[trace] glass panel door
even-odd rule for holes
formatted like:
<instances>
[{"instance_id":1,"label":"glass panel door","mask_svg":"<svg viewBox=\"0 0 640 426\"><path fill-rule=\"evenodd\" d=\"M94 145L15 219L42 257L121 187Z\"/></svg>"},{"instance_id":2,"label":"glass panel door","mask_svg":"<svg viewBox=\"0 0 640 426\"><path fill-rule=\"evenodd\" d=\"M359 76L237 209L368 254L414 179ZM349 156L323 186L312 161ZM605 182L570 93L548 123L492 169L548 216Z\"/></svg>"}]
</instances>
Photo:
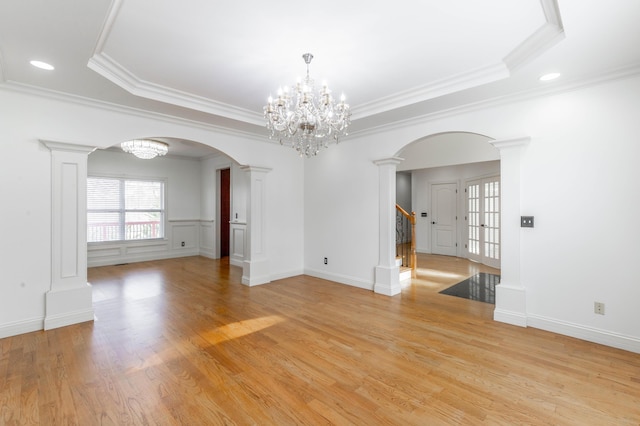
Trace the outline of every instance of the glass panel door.
<instances>
[{"instance_id":1,"label":"glass panel door","mask_svg":"<svg viewBox=\"0 0 640 426\"><path fill-rule=\"evenodd\" d=\"M500 268L500 220L500 178L497 176L468 182L467 189L467 211L468 239L467 244L468 258L497 268Z\"/></svg>"}]
</instances>

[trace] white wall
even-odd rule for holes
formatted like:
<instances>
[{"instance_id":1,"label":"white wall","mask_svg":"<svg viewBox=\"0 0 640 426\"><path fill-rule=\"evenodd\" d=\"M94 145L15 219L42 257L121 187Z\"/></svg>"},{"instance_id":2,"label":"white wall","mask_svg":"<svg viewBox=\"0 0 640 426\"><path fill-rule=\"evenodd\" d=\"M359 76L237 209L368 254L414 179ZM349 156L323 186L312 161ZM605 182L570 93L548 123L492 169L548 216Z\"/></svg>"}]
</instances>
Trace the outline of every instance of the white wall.
<instances>
[{"instance_id":1,"label":"white wall","mask_svg":"<svg viewBox=\"0 0 640 426\"><path fill-rule=\"evenodd\" d=\"M3 201L0 219L0 322L0 337L43 329L45 313L45 293L51 289L52 271L51 221L52 216L51 171L51 152L38 140L45 140L107 148L128 139L153 136L176 137L207 144L225 153L238 164L269 168L266 190L267 203L265 212L268 226L265 232L266 250L272 279L298 274L303 270L303 192L303 164L293 151L258 137L231 133L203 123L188 122L159 115L58 96L37 96L0 86L0 144L3 154L0 158L0 197ZM199 219L202 212L209 214L209 205L203 206L200 202L210 203L210 198L200 196L203 176L186 171L170 177L170 198L179 202L170 206L172 219L189 221ZM171 188L192 185L197 190L174 194ZM135 176L153 171L136 168ZM164 159L174 166L175 160Z\"/></svg>"},{"instance_id":2,"label":"white wall","mask_svg":"<svg viewBox=\"0 0 640 426\"><path fill-rule=\"evenodd\" d=\"M403 209L409 213L411 213L413 209L412 198L412 178L411 173L399 172L396 175L396 204L400 205Z\"/></svg>"},{"instance_id":3,"label":"white wall","mask_svg":"<svg viewBox=\"0 0 640 426\"><path fill-rule=\"evenodd\" d=\"M377 224L379 215L377 205L378 175L374 160L396 156L407 144L430 135L459 131L481 134L497 140L530 136L530 144L523 150L521 168L521 215L535 215L536 228L521 230L521 280L526 292L526 316L528 325L640 352L640 310L636 308L640 295L640 286L634 266L640 253L636 240L640 234L640 224L634 217L640 198L634 182L640 177L637 161L640 156L640 121L637 117L640 106L640 77L636 76L508 104L503 101L492 106L408 121L403 126L353 135L309 162L305 170L305 268L311 273L366 288L372 285L378 250ZM606 315L596 315L593 311L594 300L606 303ZM320 261L327 254L331 262L325 266ZM502 217L516 222L518 217Z\"/></svg>"}]
</instances>

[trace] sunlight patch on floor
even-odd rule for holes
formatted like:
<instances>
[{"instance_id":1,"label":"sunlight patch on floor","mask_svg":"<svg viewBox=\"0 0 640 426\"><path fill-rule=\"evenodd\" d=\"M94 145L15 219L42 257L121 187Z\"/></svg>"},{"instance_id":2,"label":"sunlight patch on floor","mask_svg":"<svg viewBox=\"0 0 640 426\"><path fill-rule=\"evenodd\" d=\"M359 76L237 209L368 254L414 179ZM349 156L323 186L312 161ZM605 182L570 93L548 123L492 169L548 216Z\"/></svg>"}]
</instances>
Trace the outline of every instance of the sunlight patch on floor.
<instances>
[{"instance_id":1,"label":"sunlight patch on floor","mask_svg":"<svg viewBox=\"0 0 640 426\"><path fill-rule=\"evenodd\" d=\"M205 338L213 344L215 344L234 339L245 336L249 334L257 332L285 321L286 319L278 315L273 315L269 316L261 317L236 322L224 325L216 328L205 334Z\"/></svg>"},{"instance_id":2,"label":"sunlight patch on floor","mask_svg":"<svg viewBox=\"0 0 640 426\"><path fill-rule=\"evenodd\" d=\"M437 278L451 278L460 279L465 276L457 273L448 272L439 270L423 268L417 268L417 273L419 276L423 276Z\"/></svg>"}]
</instances>

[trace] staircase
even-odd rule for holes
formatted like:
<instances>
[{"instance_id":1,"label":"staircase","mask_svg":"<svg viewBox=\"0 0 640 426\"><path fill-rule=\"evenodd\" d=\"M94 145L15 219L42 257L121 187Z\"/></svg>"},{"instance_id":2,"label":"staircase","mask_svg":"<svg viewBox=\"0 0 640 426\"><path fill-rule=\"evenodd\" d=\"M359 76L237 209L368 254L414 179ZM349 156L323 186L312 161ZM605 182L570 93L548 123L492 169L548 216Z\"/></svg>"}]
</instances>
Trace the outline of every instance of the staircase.
<instances>
[{"instance_id":1,"label":"staircase","mask_svg":"<svg viewBox=\"0 0 640 426\"><path fill-rule=\"evenodd\" d=\"M400 270L400 282L416 277L416 270L417 264L415 244L415 227L416 219L415 212L408 213L396 203L396 264Z\"/></svg>"},{"instance_id":2,"label":"staircase","mask_svg":"<svg viewBox=\"0 0 640 426\"><path fill-rule=\"evenodd\" d=\"M399 281L402 282L407 280L411 280L412 276L413 276L413 272L412 268L406 266L402 266L402 260L400 257L396 257L396 264L399 268Z\"/></svg>"}]
</instances>

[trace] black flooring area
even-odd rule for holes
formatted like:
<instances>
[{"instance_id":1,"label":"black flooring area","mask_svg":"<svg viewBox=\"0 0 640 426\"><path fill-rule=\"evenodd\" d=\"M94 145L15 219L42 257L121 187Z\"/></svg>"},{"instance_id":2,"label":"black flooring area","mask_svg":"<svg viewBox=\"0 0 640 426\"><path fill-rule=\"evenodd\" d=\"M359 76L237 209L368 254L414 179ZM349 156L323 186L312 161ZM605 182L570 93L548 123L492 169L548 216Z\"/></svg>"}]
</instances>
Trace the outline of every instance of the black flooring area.
<instances>
[{"instance_id":1,"label":"black flooring area","mask_svg":"<svg viewBox=\"0 0 640 426\"><path fill-rule=\"evenodd\" d=\"M485 273L479 273L471 277L440 292L440 293L483 302L493 304L495 304L495 285L499 284L500 280L500 275Z\"/></svg>"}]
</instances>

